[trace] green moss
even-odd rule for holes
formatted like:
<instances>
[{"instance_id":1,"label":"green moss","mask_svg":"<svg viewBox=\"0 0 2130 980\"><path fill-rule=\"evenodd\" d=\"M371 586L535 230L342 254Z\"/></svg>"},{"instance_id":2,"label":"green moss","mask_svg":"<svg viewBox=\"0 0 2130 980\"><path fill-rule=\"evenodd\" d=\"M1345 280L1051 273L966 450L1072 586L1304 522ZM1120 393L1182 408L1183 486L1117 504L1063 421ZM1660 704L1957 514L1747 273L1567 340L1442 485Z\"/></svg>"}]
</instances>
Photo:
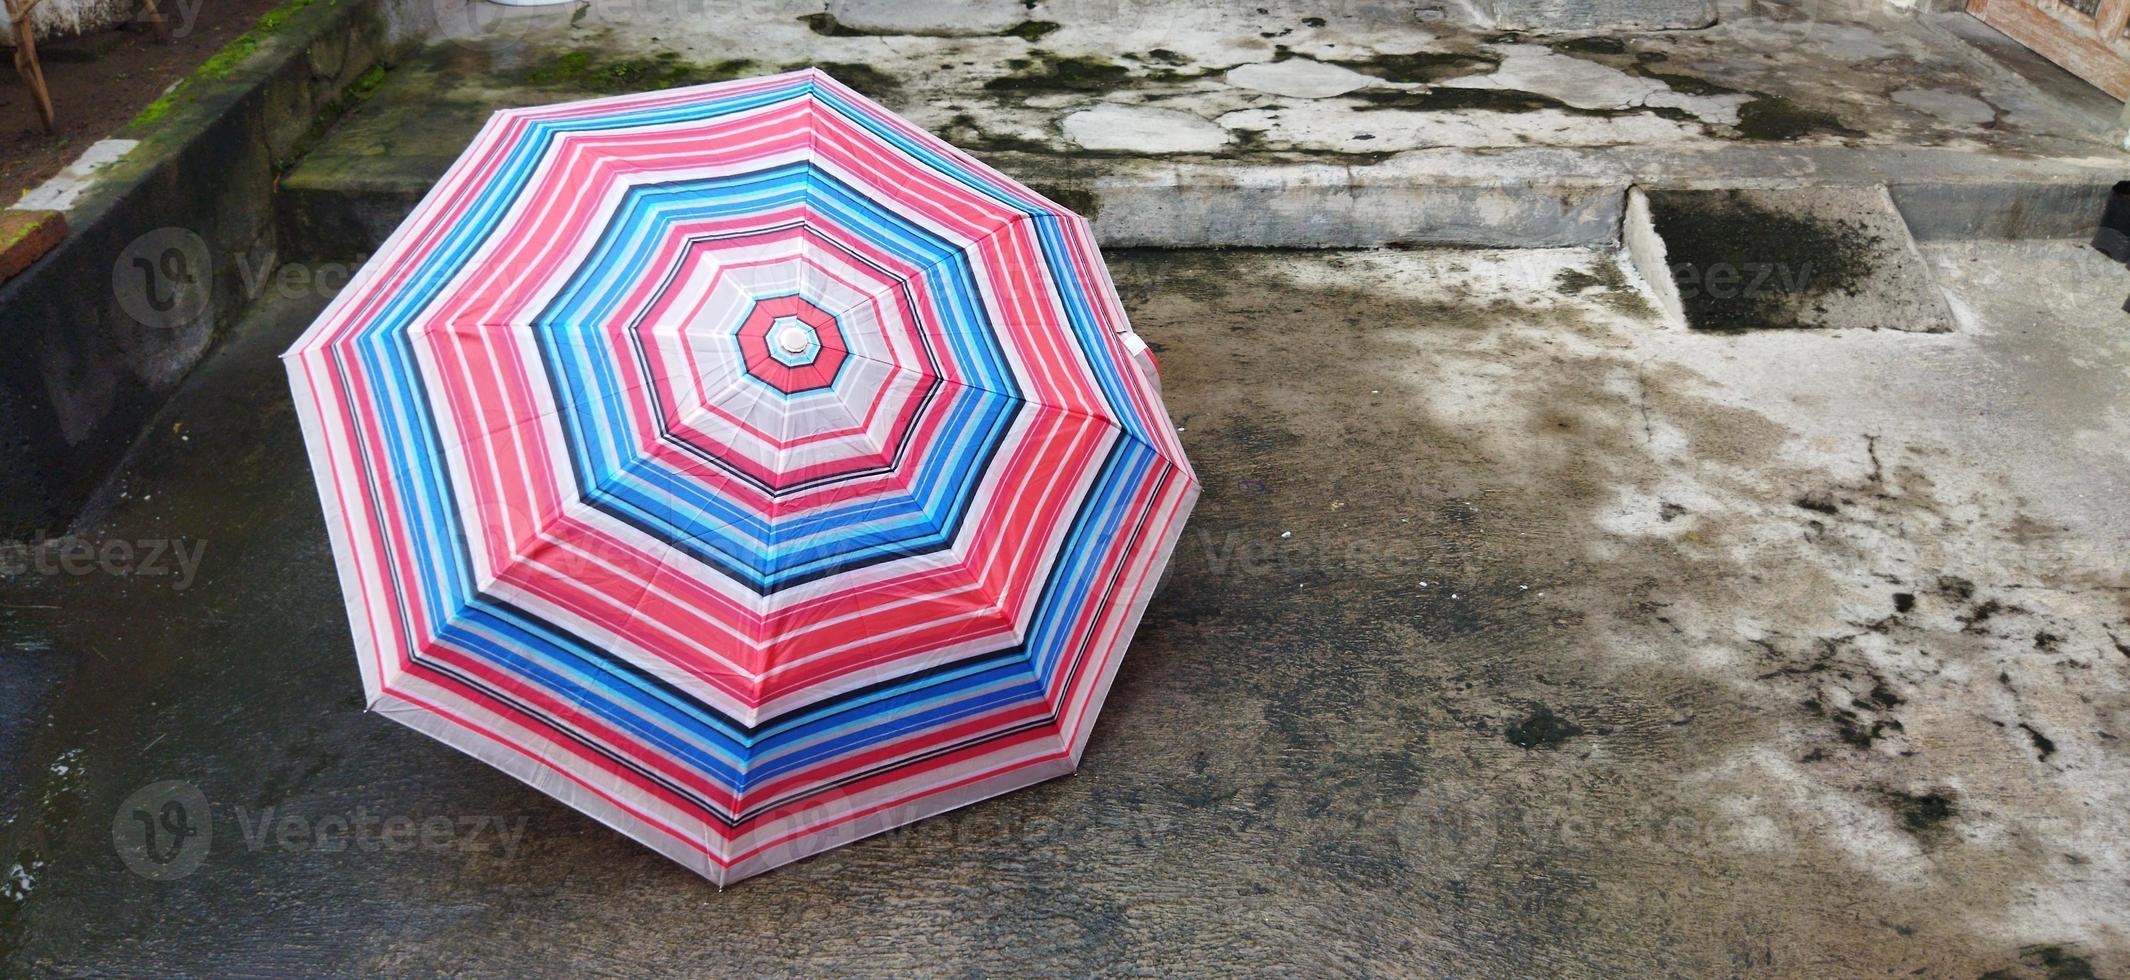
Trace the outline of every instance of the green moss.
<instances>
[{"instance_id":1,"label":"green moss","mask_svg":"<svg viewBox=\"0 0 2130 980\"><path fill-rule=\"evenodd\" d=\"M993 91L1028 93L1102 91L1115 88L1130 76L1129 69L1106 60L1084 57L1060 57L1037 51L1039 57L1027 68L1015 74L993 78L985 83L985 89Z\"/></svg>"},{"instance_id":2,"label":"green moss","mask_svg":"<svg viewBox=\"0 0 2130 980\"><path fill-rule=\"evenodd\" d=\"M1843 125L1839 119L1830 113L1801 106L1781 96L1764 95L1740 107L1737 131L1746 139L1772 141L1789 141L1817 133L1845 136L1858 136L1862 134Z\"/></svg>"},{"instance_id":3,"label":"green moss","mask_svg":"<svg viewBox=\"0 0 2130 980\"><path fill-rule=\"evenodd\" d=\"M275 33L295 14L308 6L312 0L290 0L292 1L269 11L262 16L254 31L262 35Z\"/></svg>"},{"instance_id":4,"label":"green moss","mask_svg":"<svg viewBox=\"0 0 2130 980\"><path fill-rule=\"evenodd\" d=\"M274 160L276 170L285 173L307 156L336 122L369 99L383 83L389 73L386 65L379 63L373 65L354 79L327 103L319 107L312 120L310 127L290 148L288 156Z\"/></svg>"},{"instance_id":5,"label":"green moss","mask_svg":"<svg viewBox=\"0 0 2130 980\"><path fill-rule=\"evenodd\" d=\"M519 76L524 82L597 94L613 94L654 90L729 80L751 74L757 66L751 61L734 59L705 64L688 62L675 52L664 52L648 57L609 58L595 49L578 49L553 55L524 70Z\"/></svg>"},{"instance_id":6,"label":"green moss","mask_svg":"<svg viewBox=\"0 0 2130 980\"><path fill-rule=\"evenodd\" d=\"M1157 48L1146 52L1139 60L1151 63L1173 66L1183 66L1191 63L1191 59L1172 50Z\"/></svg>"},{"instance_id":7,"label":"green moss","mask_svg":"<svg viewBox=\"0 0 2130 980\"><path fill-rule=\"evenodd\" d=\"M1337 60L1330 62L1358 72L1389 81L1404 83L1422 83L1480 73L1499 64L1499 56L1481 53L1416 52L1411 54L1379 55L1367 59Z\"/></svg>"},{"instance_id":8,"label":"green moss","mask_svg":"<svg viewBox=\"0 0 2130 980\"><path fill-rule=\"evenodd\" d=\"M261 40L248 33L237 38L203 62L195 72L196 76L205 79L218 79L226 77L233 72L235 66L255 52Z\"/></svg>"},{"instance_id":9,"label":"green moss","mask_svg":"<svg viewBox=\"0 0 2130 980\"><path fill-rule=\"evenodd\" d=\"M41 222L30 220L23 220L15 223L13 227L0 234L0 253L4 253L8 249L28 237L31 232L41 226Z\"/></svg>"},{"instance_id":10,"label":"green moss","mask_svg":"<svg viewBox=\"0 0 2130 980\"><path fill-rule=\"evenodd\" d=\"M175 103L178 92L177 88L173 88L153 101L141 110L132 121L132 125L137 126L151 123L165 116Z\"/></svg>"},{"instance_id":11,"label":"green moss","mask_svg":"<svg viewBox=\"0 0 2130 980\"><path fill-rule=\"evenodd\" d=\"M252 28L231 41L201 64L194 72L195 77L211 80L226 78L266 40L278 32L290 18L309 6L314 0L290 0L283 4L266 12Z\"/></svg>"},{"instance_id":12,"label":"green moss","mask_svg":"<svg viewBox=\"0 0 2130 980\"><path fill-rule=\"evenodd\" d=\"M1046 36L1060 29L1061 25L1055 22L1043 21L1025 21L1005 31L1001 32L1002 36L1016 37L1033 44Z\"/></svg>"},{"instance_id":13,"label":"green moss","mask_svg":"<svg viewBox=\"0 0 2130 980\"><path fill-rule=\"evenodd\" d=\"M281 5L266 12L253 27L229 42L200 64L189 78L184 79L143 108L130 123L137 126L153 123L167 115L176 104L186 84L193 80L213 81L227 78L267 40L279 32L291 18L312 4L315 0L289 0Z\"/></svg>"},{"instance_id":14,"label":"green moss","mask_svg":"<svg viewBox=\"0 0 2130 980\"><path fill-rule=\"evenodd\" d=\"M354 102L359 102L370 97L386 78L387 70L383 64L375 64L350 84L346 96Z\"/></svg>"}]
</instances>

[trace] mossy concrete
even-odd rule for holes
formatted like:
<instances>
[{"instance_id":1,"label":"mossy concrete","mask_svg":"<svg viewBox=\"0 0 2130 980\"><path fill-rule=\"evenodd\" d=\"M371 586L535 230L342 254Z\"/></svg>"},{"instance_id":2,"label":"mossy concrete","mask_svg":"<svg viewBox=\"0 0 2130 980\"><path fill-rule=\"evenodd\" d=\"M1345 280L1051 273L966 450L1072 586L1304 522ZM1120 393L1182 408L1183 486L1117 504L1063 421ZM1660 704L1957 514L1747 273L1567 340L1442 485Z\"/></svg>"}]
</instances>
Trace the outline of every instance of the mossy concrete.
<instances>
[{"instance_id":1,"label":"mossy concrete","mask_svg":"<svg viewBox=\"0 0 2130 980\"><path fill-rule=\"evenodd\" d=\"M1056 0L987 28L843 23L813 4L769 2L741 31L725 20L680 21L638 4L516 14L473 37L443 41L422 57L451 67L394 80L290 178L289 223L308 230L309 251L350 255L370 252L492 108L817 64L1017 177L1084 200L1106 242L1149 245L1360 246L1413 242L1527 247L1615 242L1627 187L1872 186L1897 180L1896 202L1957 201L1962 222L1997 235L2078 235L2128 157L2112 145L2113 108L2064 95L2007 52L1982 46L1935 15L1889 17L1877 0L1724 4L1724 20L1710 30L1637 34L1513 34L1472 21L1403 19L1372 7L1274 4L1213 18L1190 2L1109 4ZM1952 99L1998 106L2005 124L1978 128L1925 111ZM1339 78L1285 91L1289 63ZM1134 138L1133 134L1191 132L1191 139ZM1950 215L1929 215L1933 235Z\"/></svg>"},{"instance_id":2,"label":"mossy concrete","mask_svg":"<svg viewBox=\"0 0 2130 980\"><path fill-rule=\"evenodd\" d=\"M66 207L70 236L29 270L0 286L0 434L0 535L61 528L139 434L140 426L250 301L245 271L271 266L278 246L272 196L277 179L374 77L370 71L388 52L386 21L374 0L289 0L188 78L117 137L138 143L106 167Z\"/></svg>"}]
</instances>

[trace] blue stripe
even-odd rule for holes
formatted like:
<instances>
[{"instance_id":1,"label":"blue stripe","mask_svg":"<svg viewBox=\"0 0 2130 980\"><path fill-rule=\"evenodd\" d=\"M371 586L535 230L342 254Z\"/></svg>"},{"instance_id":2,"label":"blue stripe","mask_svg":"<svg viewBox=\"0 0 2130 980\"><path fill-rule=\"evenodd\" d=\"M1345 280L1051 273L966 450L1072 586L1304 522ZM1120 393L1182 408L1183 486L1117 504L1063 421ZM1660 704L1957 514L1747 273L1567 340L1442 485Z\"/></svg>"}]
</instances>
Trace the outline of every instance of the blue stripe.
<instances>
[{"instance_id":1,"label":"blue stripe","mask_svg":"<svg viewBox=\"0 0 2130 980\"><path fill-rule=\"evenodd\" d=\"M595 503L688 535L708 522L730 522L735 530L693 549L724 559L734 576L771 589L837 568L853 556L896 555L951 538L994 448L1023 402L984 313L967 255L809 166L733 179L640 189L630 195L590 263L576 274L536 331L565 408L573 462L596 490ZM632 457L614 436L625 429L614 401L621 375L569 342L611 308L614 289L590 290L601 269L621 270L621 282L635 281L658 229L689 217L760 209L795 195L924 273L947 357L984 392L955 388L944 409L954 441L922 460L910 500L883 507L835 509L770 530L758 519ZM1110 571L1100 558L1139 514L1126 509L1136 489L1169 467L1152 449L1151 421L1134 416L1120 365L1112 360L1086 284L1076 280L1060 220L953 160L860 113L832 92L811 93L887 143L1034 220L1046 267L1104 396L1127 431L1110 452L1041 592L1026 645L830 700L750 731L657 679L553 625L478 591L442 454L445 444L423 388L408 327L492 231L557 135L713 118L809 94L811 85L803 83L683 106L531 125L462 219L444 230L433 256L352 339L349 348L374 386L384 445L371 448L398 489L422 602L446 622L437 637L408 637L412 648L444 643L536 685L734 789L864 747L900 732L932 728L969 715L1041 698L1083 639L1068 629L1088 601L1096 601Z\"/></svg>"}]
</instances>

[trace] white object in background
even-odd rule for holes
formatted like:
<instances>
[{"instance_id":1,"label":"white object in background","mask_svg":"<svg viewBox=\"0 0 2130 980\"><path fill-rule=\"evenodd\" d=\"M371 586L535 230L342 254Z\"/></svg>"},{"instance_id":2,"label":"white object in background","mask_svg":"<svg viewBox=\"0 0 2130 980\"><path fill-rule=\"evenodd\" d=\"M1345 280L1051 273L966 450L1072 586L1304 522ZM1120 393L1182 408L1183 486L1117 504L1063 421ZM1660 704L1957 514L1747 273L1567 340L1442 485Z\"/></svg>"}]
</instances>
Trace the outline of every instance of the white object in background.
<instances>
[{"instance_id":1,"label":"white object in background","mask_svg":"<svg viewBox=\"0 0 2130 980\"><path fill-rule=\"evenodd\" d=\"M18 209L67 211L93 184L96 172L119 160L138 145L138 141L122 139L104 139L91 144L71 164L9 206Z\"/></svg>"},{"instance_id":2,"label":"white object in background","mask_svg":"<svg viewBox=\"0 0 2130 980\"><path fill-rule=\"evenodd\" d=\"M1119 336L1126 350L1132 359L1138 366L1157 393L1163 391L1158 365L1148 345L1136 332L1126 329L1119 332Z\"/></svg>"}]
</instances>

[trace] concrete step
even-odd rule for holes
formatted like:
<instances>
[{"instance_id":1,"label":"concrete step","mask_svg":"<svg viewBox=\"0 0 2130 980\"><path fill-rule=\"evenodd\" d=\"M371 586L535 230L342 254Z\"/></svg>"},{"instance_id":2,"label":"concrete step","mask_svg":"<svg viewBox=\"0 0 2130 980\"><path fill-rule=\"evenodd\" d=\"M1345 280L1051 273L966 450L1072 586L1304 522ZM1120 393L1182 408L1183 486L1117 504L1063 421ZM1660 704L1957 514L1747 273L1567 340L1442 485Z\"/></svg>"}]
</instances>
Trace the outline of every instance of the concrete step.
<instances>
[{"instance_id":1,"label":"concrete step","mask_svg":"<svg viewBox=\"0 0 2130 980\"><path fill-rule=\"evenodd\" d=\"M1812 187L1742 190L1631 190L1623 230L1628 254L1670 322L1697 330L1723 332L1765 329L1862 329L1944 334L1955 329L1955 317L1884 188Z\"/></svg>"},{"instance_id":2,"label":"concrete step","mask_svg":"<svg viewBox=\"0 0 2130 980\"><path fill-rule=\"evenodd\" d=\"M817 17L767 18L729 37L716 25L650 21L634 6L591 7L574 27L535 10L483 28L481 39L442 41L398 65L372 96L282 181L285 254L345 258L373 251L494 109L817 65L1093 220L1104 241L1115 245L1347 247L1415 243L1503 246L1597 245L1617 241L1628 188L1884 187L1920 239L2082 236L2130 157L2111 143L2117 105L2053 78L1965 26L1932 18L1868 19L1882 4L1858 4L1854 22L1827 17L1841 2L1816 4L1809 23L1781 20L1781 3L1734 10L1713 30L1587 37L1512 35L1420 22L1287 16L1284 10L1217 23L1115 23L1061 0L1033 19L982 36L881 35Z\"/></svg>"}]
</instances>

